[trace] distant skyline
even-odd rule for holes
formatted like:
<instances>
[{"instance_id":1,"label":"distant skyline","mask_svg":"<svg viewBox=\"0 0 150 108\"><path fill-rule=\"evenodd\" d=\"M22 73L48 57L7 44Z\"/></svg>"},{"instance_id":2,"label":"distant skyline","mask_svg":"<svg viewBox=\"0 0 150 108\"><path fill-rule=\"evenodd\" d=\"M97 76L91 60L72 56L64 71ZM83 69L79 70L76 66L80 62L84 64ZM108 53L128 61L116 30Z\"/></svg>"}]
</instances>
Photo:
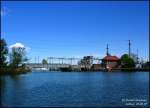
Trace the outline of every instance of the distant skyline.
<instances>
[{"instance_id":1,"label":"distant skyline","mask_svg":"<svg viewBox=\"0 0 150 108\"><path fill-rule=\"evenodd\" d=\"M63 57L80 57L88 55L94 56L102 58L106 55L106 44L110 45L109 46L109 51L111 55L115 55L119 57L123 54L128 52L128 40L131 40L131 53L137 53L137 48L139 53L139 57L141 57L146 61L149 57L149 5L148 1L69 1L31 1L2 1L1 8L1 37L7 41L8 46L17 43L22 43L28 50L27 56L34 62L35 56L41 59L46 58L50 56Z\"/></svg>"}]
</instances>

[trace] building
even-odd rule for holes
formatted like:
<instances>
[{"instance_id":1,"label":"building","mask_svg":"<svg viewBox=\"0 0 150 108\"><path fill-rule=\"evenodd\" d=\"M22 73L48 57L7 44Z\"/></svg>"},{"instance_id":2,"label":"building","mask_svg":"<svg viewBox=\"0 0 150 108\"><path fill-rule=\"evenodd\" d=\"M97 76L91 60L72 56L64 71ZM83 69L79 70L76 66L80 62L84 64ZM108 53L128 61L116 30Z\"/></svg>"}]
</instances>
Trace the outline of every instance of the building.
<instances>
[{"instance_id":1,"label":"building","mask_svg":"<svg viewBox=\"0 0 150 108\"><path fill-rule=\"evenodd\" d=\"M149 61L145 63L144 62L143 68L146 69L150 69L150 62Z\"/></svg>"},{"instance_id":2,"label":"building","mask_svg":"<svg viewBox=\"0 0 150 108\"><path fill-rule=\"evenodd\" d=\"M111 70L112 68L116 68L120 65L119 64L120 59L116 56L111 56L109 52L108 44L107 43L106 51L106 55L102 60L102 67L106 69Z\"/></svg>"},{"instance_id":3,"label":"building","mask_svg":"<svg viewBox=\"0 0 150 108\"><path fill-rule=\"evenodd\" d=\"M93 71L99 71L103 69L104 68L100 65L102 64L93 64L91 68Z\"/></svg>"},{"instance_id":4,"label":"building","mask_svg":"<svg viewBox=\"0 0 150 108\"><path fill-rule=\"evenodd\" d=\"M119 64L119 60L121 60L116 56L106 55L108 56L105 56L102 60L102 65L103 67L108 69L117 68Z\"/></svg>"}]
</instances>

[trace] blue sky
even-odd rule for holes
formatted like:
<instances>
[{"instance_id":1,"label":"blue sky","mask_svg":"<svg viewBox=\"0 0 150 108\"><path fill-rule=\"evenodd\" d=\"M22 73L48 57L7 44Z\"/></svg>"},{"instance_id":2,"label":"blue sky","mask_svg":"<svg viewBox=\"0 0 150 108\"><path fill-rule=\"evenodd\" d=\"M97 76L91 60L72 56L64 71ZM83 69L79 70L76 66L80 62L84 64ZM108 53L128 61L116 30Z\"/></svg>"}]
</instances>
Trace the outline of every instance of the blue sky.
<instances>
[{"instance_id":1,"label":"blue sky","mask_svg":"<svg viewBox=\"0 0 150 108\"><path fill-rule=\"evenodd\" d=\"M149 45L149 16L148 9L149 7L148 2L144 1L133 2L129 1L123 1L125 2L117 1L99 1L91 2L93 1L83 2L79 1L73 2L61 1L54 2L50 1L44 2L41 1L37 2L26 1L22 2L8 1L2 2L1 27L1 35L7 42L8 46L19 42L23 44L30 49L28 52L28 57L34 60L35 56L39 56L41 58L39 59L46 58L49 56L64 57L80 57L86 55L91 55L102 58L106 53L106 45L108 42L110 49L110 53L113 55L120 56L125 53L128 53L128 40L130 39L132 43L131 50L134 54L138 48L139 52L139 56L145 58L143 59L148 59Z\"/></svg>"}]
</instances>

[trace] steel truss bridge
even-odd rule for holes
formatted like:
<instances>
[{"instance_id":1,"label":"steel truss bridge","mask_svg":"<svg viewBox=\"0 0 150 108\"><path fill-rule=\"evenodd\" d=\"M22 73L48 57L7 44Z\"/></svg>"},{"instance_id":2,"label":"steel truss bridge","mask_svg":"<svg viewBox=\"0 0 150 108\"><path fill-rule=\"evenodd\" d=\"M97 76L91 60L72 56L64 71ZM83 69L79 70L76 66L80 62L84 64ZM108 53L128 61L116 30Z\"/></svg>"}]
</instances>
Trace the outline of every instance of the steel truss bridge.
<instances>
[{"instance_id":1,"label":"steel truss bridge","mask_svg":"<svg viewBox=\"0 0 150 108\"><path fill-rule=\"evenodd\" d=\"M66 68L64 67L69 68L67 67L72 66L72 68L79 68L84 66L80 65L79 66L79 62L84 58L78 58L74 57L70 58L62 57L49 57L47 58L48 64L36 63L28 63L27 66L33 70L43 70L41 69L50 70L58 70L60 68ZM102 59L100 58L96 58L92 57L94 58L90 59L92 62L92 63L96 64L100 64Z\"/></svg>"}]
</instances>

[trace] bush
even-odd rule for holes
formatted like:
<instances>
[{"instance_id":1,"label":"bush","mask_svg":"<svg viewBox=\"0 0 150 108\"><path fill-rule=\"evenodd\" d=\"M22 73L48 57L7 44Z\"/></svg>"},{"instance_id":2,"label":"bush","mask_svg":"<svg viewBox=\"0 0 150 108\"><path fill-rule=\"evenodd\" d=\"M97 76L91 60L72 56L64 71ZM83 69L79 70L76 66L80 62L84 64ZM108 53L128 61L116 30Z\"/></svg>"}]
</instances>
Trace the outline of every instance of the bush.
<instances>
[{"instance_id":1,"label":"bush","mask_svg":"<svg viewBox=\"0 0 150 108\"><path fill-rule=\"evenodd\" d=\"M135 68L135 63L133 59L128 56L128 54L125 54L121 56L121 67L124 68Z\"/></svg>"}]
</instances>

